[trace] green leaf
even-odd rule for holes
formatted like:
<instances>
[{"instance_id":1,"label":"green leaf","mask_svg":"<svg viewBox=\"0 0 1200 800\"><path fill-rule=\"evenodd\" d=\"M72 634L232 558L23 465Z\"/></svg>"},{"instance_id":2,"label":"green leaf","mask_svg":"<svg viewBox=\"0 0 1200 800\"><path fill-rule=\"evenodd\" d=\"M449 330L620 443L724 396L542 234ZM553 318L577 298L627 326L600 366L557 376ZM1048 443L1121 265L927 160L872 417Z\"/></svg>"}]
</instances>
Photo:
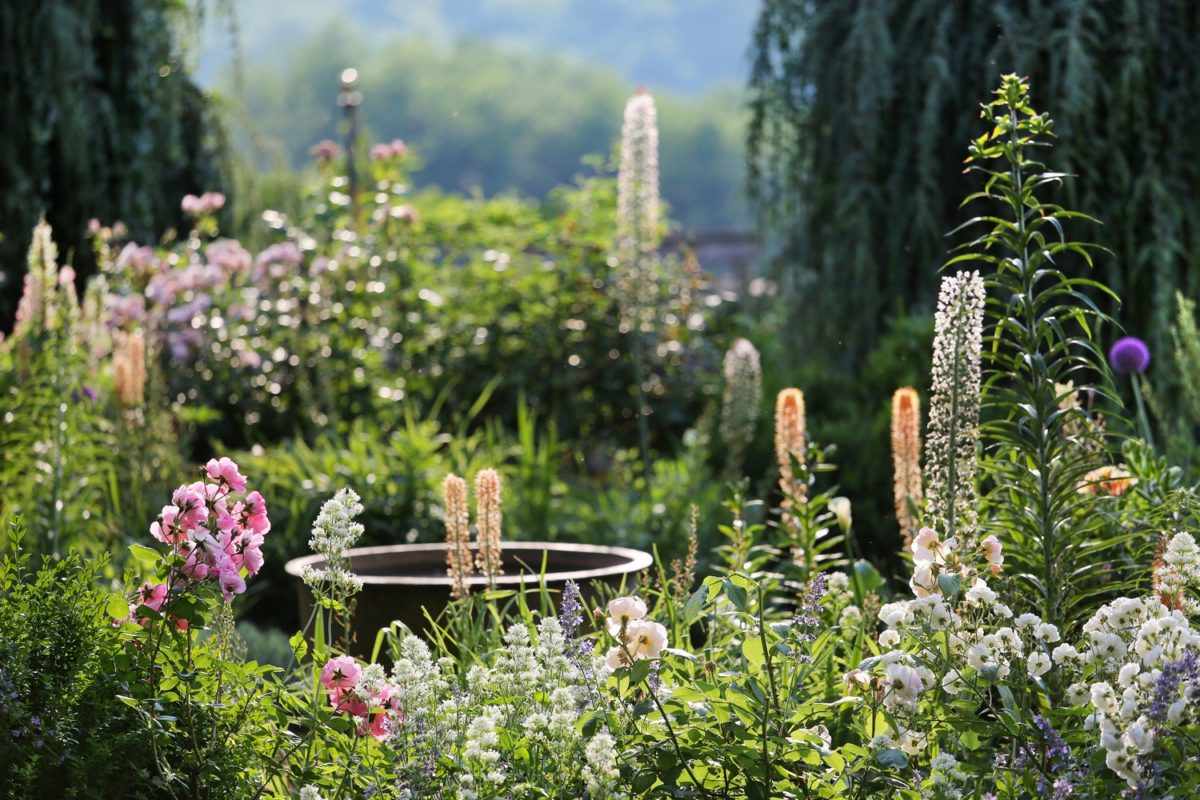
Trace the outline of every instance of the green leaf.
<instances>
[{"instance_id":1,"label":"green leaf","mask_svg":"<svg viewBox=\"0 0 1200 800\"><path fill-rule=\"evenodd\" d=\"M737 610L742 612L746 611L748 604L748 597L745 589L726 578L723 582L726 595Z\"/></svg>"},{"instance_id":2,"label":"green leaf","mask_svg":"<svg viewBox=\"0 0 1200 800\"><path fill-rule=\"evenodd\" d=\"M289 638L289 643L297 661L301 662L308 651L308 644L302 632L298 632Z\"/></svg>"},{"instance_id":3,"label":"green leaf","mask_svg":"<svg viewBox=\"0 0 1200 800\"><path fill-rule=\"evenodd\" d=\"M869 562L860 558L854 565L854 571L860 585L864 592L871 592L883 586L884 581L877 568Z\"/></svg>"},{"instance_id":4,"label":"green leaf","mask_svg":"<svg viewBox=\"0 0 1200 800\"><path fill-rule=\"evenodd\" d=\"M129 604L126 598L119 594L114 594L109 597L106 607L106 614L114 619L122 619L129 616Z\"/></svg>"},{"instance_id":5,"label":"green leaf","mask_svg":"<svg viewBox=\"0 0 1200 800\"><path fill-rule=\"evenodd\" d=\"M160 552L152 548L138 544L133 544L128 548L135 560L143 563L152 564L156 563L160 560L161 556Z\"/></svg>"},{"instance_id":6,"label":"green leaf","mask_svg":"<svg viewBox=\"0 0 1200 800\"><path fill-rule=\"evenodd\" d=\"M708 600L709 588L702 586L691 594L685 604L683 614L683 623L689 625L699 616Z\"/></svg>"},{"instance_id":7,"label":"green leaf","mask_svg":"<svg viewBox=\"0 0 1200 800\"><path fill-rule=\"evenodd\" d=\"M765 654L762 640L758 638L752 638L744 641L741 648L743 654L753 671L757 671L765 662Z\"/></svg>"},{"instance_id":8,"label":"green leaf","mask_svg":"<svg viewBox=\"0 0 1200 800\"><path fill-rule=\"evenodd\" d=\"M962 585L961 576L951 573L943 573L938 576L938 585L943 595L947 598L952 598L958 595L961 590Z\"/></svg>"},{"instance_id":9,"label":"green leaf","mask_svg":"<svg viewBox=\"0 0 1200 800\"><path fill-rule=\"evenodd\" d=\"M906 755L903 751L893 748L886 748L879 751L875 754L875 758L876 762L883 766L899 769L907 769L909 761Z\"/></svg>"},{"instance_id":10,"label":"green leaf","mask_svg":"<svg viewBox=\"0 0 1200 800\"><path fill-rule=\"evenodd\" d=\"M654 662L647 659L643 659L634 662L630 670L630 683L636 685L644 681L650 670L651 666Z\"/></svg>"}]
</instances>

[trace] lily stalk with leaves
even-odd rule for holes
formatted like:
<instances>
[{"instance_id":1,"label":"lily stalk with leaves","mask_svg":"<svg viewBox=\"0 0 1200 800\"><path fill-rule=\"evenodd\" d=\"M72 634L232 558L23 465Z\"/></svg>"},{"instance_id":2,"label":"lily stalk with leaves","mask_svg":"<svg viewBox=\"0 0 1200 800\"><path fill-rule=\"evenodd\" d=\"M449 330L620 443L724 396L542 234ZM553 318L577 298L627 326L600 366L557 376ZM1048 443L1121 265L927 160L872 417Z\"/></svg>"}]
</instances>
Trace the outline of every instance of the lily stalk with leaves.
<instances>
[{"instance_id":1,"label":"lily stalk with leaves","mask_svg":"<svg viewBox=\"0 0 1200 800\"><path fill-rule=\"evenodd\" d=\"M1069 627L1087 614L1099 585L1099 571L1112 559L1113 540L1100 535L1104 517L1087 511L1092 499L1076 490L1090 466L1073 439L1096 436L1095 425L1071 425L1085 410L1064 406L1060 392L1065 385L1111 398L1109 374L1094 336L1097 324L1107 319L1086 292L1113 294L1099 282L1073 275L1072 260L1091 267L1098 246L1072 240L1069 228L1095 219L1041 199L1041 195L1062 184L1069 175L1051 171L1033 157L1037 148L1048 147L1054 124L1047 114L1036 112L1030 104L1027 81L1015 75L1005 75L993 101L981 109L989 130L970 144L967 169L986 178L983 190L969 195L963 203L989 207L956 230L985 230L963 246L945 267L967 264L985 267L992 327L984 348L986 369L982 395L984 462L992 486L984 498L995 513L986 516L986 526L1003 540L1019 581L1028 586L1035 607L1046 621ZM1106 590L1118 589L1110 575Z\"/></svg>"}]
</instances>

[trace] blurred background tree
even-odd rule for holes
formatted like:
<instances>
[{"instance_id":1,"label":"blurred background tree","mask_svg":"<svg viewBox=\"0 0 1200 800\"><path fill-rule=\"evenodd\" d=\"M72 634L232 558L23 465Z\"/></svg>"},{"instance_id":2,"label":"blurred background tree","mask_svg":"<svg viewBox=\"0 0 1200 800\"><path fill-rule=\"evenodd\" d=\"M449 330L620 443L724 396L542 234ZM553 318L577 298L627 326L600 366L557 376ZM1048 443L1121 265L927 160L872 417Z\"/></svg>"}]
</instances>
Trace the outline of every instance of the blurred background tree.
<instances>
[{"instance_id":1,"label":"blurred background tree","mask_svg":"<svg viewBox=\"0 0 1200 800\"><path fill-rule=\"evenodd\" d=\"M896 308L928 308L933 301L938 268L950 246L944 234L964 219L957 203L974 184L962 172L960 158L980 124L963 110L978 105L1005 71L1030 77L1035 106L1053 110L1058 141L1047 159L1051 168L1076 174L1060 201L1100 217L1105 225L1093 236L1115 253L1102 259L1098 275L1122 296L1124 307L1106 309L1159 352L1166 352L1176 288L1194 296L1200 287L1200 143L1195 134L1200 118L1200 5L1188 0L1131 3L1126 0L994 0L966 3L917 0L764 0L754 36L748 187L764 233L769 261L796 311L795 340L835 348L846 366L870 349ZM820 313L854 297L854 315Z\"/></svg>"},{"instance_id":2,"label":"blurred background tree","mask_svg":"<svg viewBox=\"0 0 1200 800\"><path fill-rule=\"evenodd\" d=\"M65 256L75 251L74 264L85 273L90 260L84 236L89 218L124 222L137 240L151 241L180 221L179 200L185 193L224 188L221 129L205 97L192 80L178 42L181 29L191 17L187 6L170 0L12 0L0 6L0 244L0 329L8 330L20 291L26 253L34 224L44 211Z\"/></svg>"}]
</instances>

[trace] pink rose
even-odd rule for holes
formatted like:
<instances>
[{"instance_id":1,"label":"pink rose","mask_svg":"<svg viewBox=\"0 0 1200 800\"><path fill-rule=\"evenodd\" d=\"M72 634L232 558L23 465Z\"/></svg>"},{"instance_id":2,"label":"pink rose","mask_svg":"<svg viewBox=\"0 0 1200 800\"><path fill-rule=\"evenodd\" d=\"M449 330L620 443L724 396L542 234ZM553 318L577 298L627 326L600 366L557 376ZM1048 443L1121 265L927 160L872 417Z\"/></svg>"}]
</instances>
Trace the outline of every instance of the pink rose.
<instances>
[{"instance_id":1,"label":"pink rose","mask_svg":"<svg viewBox=\"0 0 1200 800\"><path fill-rule=\"evenodd\" d=\"M352 689L357 683L361 675L361 669L355 660L349 656L340 656L329 660L322 670L321 682L330 690Z\"/></svg>"},{"instance_id":2,"label":"pink rose","mask_svg":"<svg viewBox=\"0 0 1200 800\"><path fill-rule=\"evenodd\" d=\"M246 480L240 473L237 464L227 457L223 457L219 459L211 459L206 465L206 473L209 479L215 481L220 480L225 482L235 492L245 492Z\"/></svg>"},{"instance_id":3,"label":"pink rose","mask_svg":"<svg viewBox=\"0 0 1200 800\"><path fill-rule=\"evenodd\" d=\"M139 603L155 611L160 611L168 593L168 587L164 584L156 584L146 583L139 591Z\"/></svg>"}]
</instances>

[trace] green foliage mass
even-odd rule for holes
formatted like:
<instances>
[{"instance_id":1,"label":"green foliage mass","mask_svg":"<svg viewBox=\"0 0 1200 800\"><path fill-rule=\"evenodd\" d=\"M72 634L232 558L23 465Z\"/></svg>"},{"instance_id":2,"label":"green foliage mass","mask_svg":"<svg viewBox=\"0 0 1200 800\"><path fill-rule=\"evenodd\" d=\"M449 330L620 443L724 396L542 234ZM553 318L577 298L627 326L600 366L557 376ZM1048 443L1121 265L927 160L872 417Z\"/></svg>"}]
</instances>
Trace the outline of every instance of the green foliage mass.
<instances>
[{"instance_id":1,"label":"green foliage mass","mask_svg":"<svg viewBox=\"0 0 1200 800\"><path fill-rule=\"evenodd\" d=\"M89 219L122 220L136 238L148 242L179 222L179 200L185 193L222 188L221 133L205 97L189 77L174 34L187 17L186 5L166 0L120 0L106 3L21 0L0 7L0 154L0 265L0 323L7 323L20 292L21 273L8 268L21 263L33 225L43 212L58 232L63 252L88 254L82 240Z\"/></svg>"},{"instance_id":2,"label":"green foliage mass","mask_svg":"<svg viewBox=\"0 0 1200 800\"><path fill-rule=\"evenodd\" d=\"M1101 211L1106 222L1094 238L1116 254L1097 273L1124 300L1118 316L1111 299L1104 308L1161 353L1168 346L1173 290L1184 287L1191 296L1200 288L1200 224L1195 187L1200 179L1200 150L1194 133L1200 111L1196 40L1200 29L1200 8L1185 0L1137 4L1112 0L1056 0L1033 4L1011 0L974 4L900 0L766 0L755 32L749 182L776 267L802 309L801 341L847 341L847 358L864 351L895 303L930 305L935 291L935 270L949 246L942 236L958 220L957 203L971 188L960 164L945 154L959 151L975 135L976 123L968 113L1006 71L1029 77L1037 105L1056 109L1056 165L1078 176L1065 191L1067 205ZM843 326L840 316L814 313L852 290L859 310L854 326Z\"/></svg>"},{"instance_id":3,"label":"green foliage mass","mask_svg":"<svg viewBox=\"0 0 1200 800\"><path fill-rule=\"evenodd\" d=\"M99 562L89 562L74 553L59 561L46 559L35 572L28 553L20 551L23 529L17 524L7 533L10 554L0 561L0 736L5 743L0 749L0 798L55 796L75 798L117 798L143 795L135 788L149 783L149 747L132 713L113 700L123 687L113 674L114 659L120 648L116 631L104 609L109 594L95 587Z\"/></svg>"}]
</instances>

